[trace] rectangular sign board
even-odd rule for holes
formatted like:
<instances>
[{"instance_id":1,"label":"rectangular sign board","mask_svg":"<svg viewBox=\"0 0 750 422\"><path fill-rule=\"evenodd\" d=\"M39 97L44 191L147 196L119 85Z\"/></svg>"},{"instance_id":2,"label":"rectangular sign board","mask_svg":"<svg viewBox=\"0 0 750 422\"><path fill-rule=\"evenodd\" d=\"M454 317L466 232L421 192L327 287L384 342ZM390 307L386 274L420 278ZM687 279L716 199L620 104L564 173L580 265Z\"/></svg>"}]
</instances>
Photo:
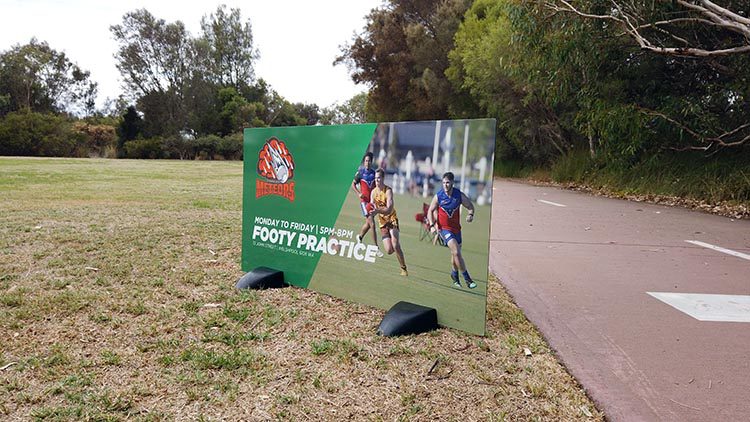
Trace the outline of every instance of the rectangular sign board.
<instances>
[{"instance_id":1,"label":"rectangular sign board","mask_svg":"<svg viewBox=\"0 0 750 422\"><path fill-rule=\"evenodd\" d=\"M404 301L435 308L441 325L479 334L485 333L490 218L495 131L495 119L479 119L349 125L263 128L246 129L244 135L244 162L242 270L247 271L263 266L283 271L286 283L384 309ZM449 171L454 175L453 185L445 192L443 175ZM437 208L431 220L425 216L434 200ZM376 210L372 218L373 228L368 228L366 214ZM432 220L441 220L434 233L428 225ZM453 266L459 267L457 285Z\"/></svg>"}]
</instances>

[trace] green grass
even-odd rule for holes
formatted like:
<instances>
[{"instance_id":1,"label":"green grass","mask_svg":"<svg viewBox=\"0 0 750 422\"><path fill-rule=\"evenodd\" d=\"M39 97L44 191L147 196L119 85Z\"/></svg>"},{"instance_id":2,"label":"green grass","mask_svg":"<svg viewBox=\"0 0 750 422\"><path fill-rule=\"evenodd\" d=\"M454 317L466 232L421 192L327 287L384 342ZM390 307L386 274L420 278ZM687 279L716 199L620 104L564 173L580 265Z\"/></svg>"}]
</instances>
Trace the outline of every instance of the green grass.
<instances>
[{"instance_id":1,"label":"green grass","mask_svg":"<svg viewBox=\"0 0 750 422\"><path fill-rule=\"evenodd\" d=\"M750 205L750 150L728 150L721 154L708 157L696 152L665 152L629 165L603 164L590 159L587 151L574 151L558 160L552 167L550 171L553 180L560 182L570 182L586 184L595 188L603 188L614 193L637 195L665 195L715 203L727 201L732 203Z\"/></svg>"},{"instance_id":2,"label":"green grass","mask_svg":"<svg viewBox=\"0 0 750 422\"><path fill-rule=\"evenodd\" d=\"M603 419L495 280L481 285L487 296L487 335L482 338L449 328L417 336L383 338L374 332L384 312L371 307L296 288L249 292L233 288L240 272L242 164L237 162L201 162L14 158L0 156L0 366L14 363L0 373L0 420L265 420L278 418L324 420L352 419L391 420L431 419L438 420L563 420L586 419L580 408L593 412L593 420ZM396 204L404 228L405 254L414 279L402 285L408 291L446 282L447 250L414 239L413 214L421 209L420 201L398 197ZM437 253L434 264L440 274L432 280L419 261L422 249ZM356 228L362 221L349 201L341 220ZM468 264L477 280L487 259L480 256ZM381 272L398 273L394 256L382 260ZM459 308L475 298L483 311L484 295L460 296ZM524 357L523 346L535 351L532 358ZM481 233L470 233L466 240L481 239ZM479 211L479 221L490 217ZM468 231L482 226L465 225Z\"/></svg>"},{"instance_id":3,"label":"green grass","mask_svg":"<svg viewBox=\"0 0 750 422\"><path fill-rule=\"evenodd\" d=\"M388 309L399 301L406 301L437 309L439 324L479 334L484 334L485 309L488 268L488 258L490 207L475 205L475 220L471 223L462 222L462 252L467 268L478 287L470 290L464 285L463 289L454 288L450 279L451 255L447 247L432 244L426 239L419 241L420 223L416 221L415 214L421 213L423 204L432 199L394 194L394 201L399 219L401 243L409 273L408 277L399 276L400 269L395 254L378 259L373 264L341 259L336 256L322 255L308 288L384 309ZM359 206L359 200L356 194L350 190L335 224L336 229L352 230L356 236L364 221ZM374 241L369 231L363 240L369 245ZM382 240L378 230L378 244L382 247Z\"/></svg>"},{"instance_id":4,"label":"green grass","mask_svg":"<svg viewBox=\"0 0 750 422\"><path fill-rule=\"evenodd\" d=\"M530 176L533 174L537 167L532 165L529 165L519 160L501 159L497 157L494 161L494 167L493 172L495 177L510 178L525 178Z\"/></svg>"}]
</instances>

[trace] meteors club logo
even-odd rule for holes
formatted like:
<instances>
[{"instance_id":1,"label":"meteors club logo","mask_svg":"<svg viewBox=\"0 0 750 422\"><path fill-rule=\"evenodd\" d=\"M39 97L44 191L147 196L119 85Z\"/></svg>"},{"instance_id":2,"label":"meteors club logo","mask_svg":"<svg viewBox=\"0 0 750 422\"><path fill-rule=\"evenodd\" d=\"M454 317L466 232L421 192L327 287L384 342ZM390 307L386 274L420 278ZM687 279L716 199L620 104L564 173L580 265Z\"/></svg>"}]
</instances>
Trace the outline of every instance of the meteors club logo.
<instances>
[{"instance_id":1,"label":"meteors club logo","mask_svg":"<svg viewBox=\"0 0 750 422\"><path fill-rule=\"evenodd\" d=\"M267 180L256 179L256 198L268 195L278 195L288 199L293 202L295 198L293 175L295 167L293 157L286 146L284 142L275 137L271 137L263 146L259 152L257 168L258 175Z\"/></svg>"}]
</instances>

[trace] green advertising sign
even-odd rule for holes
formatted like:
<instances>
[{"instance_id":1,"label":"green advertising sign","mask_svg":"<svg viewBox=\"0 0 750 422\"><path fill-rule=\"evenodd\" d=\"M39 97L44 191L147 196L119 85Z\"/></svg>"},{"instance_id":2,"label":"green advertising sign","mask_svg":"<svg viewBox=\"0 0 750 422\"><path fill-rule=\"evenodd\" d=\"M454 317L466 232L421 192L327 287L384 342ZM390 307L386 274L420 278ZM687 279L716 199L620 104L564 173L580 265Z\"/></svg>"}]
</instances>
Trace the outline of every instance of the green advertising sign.
<instances>
[{"instance_id":1,"label":"green advertising sign","mask_svg":"<svg viewBox=\"0 0 750 422\"><path fill-rule=\"evenodd\" d=\"M484 335L491 194L491 173L494 148L494 119L478 120L245 129L244 141L244 167L242 269L248 271L263 266L283 271L287 283L385 309L402 300L438 309L439 324ZM440 197L450 202L442 192L445 171L455 174L455 187L450 190L460 201L446 208L454 221L460 216L462 223L452 229L459 237L446 230L431 230L430 221L449 218L440 204L431 219L426 215L430 205ZM457 247L462 263L453 259ZM465 220L472 213L471 223Z\"/></svg>"}]
</instances>

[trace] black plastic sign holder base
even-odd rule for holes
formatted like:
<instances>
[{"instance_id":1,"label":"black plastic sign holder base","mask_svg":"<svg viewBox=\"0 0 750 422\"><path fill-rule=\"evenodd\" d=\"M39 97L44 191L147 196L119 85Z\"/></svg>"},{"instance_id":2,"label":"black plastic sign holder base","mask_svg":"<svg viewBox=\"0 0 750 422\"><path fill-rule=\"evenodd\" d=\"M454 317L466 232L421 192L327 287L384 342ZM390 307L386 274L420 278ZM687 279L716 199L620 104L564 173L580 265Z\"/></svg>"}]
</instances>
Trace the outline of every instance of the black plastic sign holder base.
<instances>
[{"instance_id":1,"label":"black plastic sign holder base","mask_svg":"<svg viewBox=\"0 0 750 422\"><path fill-rule=\"evenodd\" d=\"M282 271L266 267L258 267L244 275L238 280L235 287L238 289L263 289L288 287L289 285L284 282L284 276Z\"/></svg>"},{"instance_id":2,"label":"black plastic sign holder base","mask_svg":"<svg viewBox=\"0 0 750 422\"><path fill-rule=\"evenodd\" d=\"M413 334L417 334L434 330L438 328L437 319L437 313L436 309L415 304L408 302L402 301L395 304L385 315L379 326L377 333L384 336L393 336Z\"/></svg>"}]
</instances>

